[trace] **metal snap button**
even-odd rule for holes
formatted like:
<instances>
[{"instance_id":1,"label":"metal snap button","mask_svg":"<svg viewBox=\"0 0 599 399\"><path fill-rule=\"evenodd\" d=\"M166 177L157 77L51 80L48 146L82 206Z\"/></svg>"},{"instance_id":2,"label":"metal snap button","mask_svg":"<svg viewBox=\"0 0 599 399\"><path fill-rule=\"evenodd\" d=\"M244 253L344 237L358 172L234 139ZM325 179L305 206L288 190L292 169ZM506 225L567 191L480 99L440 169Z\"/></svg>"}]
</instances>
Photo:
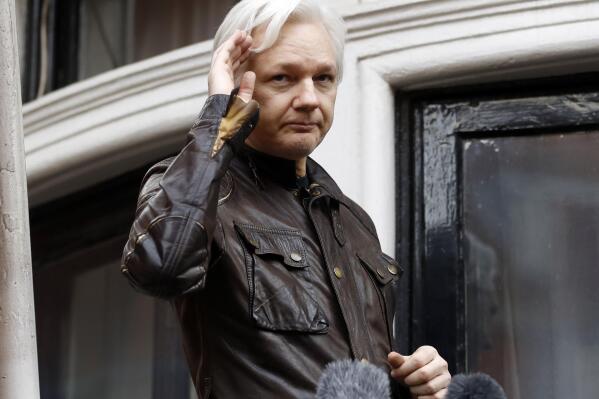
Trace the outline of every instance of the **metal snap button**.
<instances>
[{"instance_id":1,"label":"metal snap button","mask_svg":"<svg viewBox=\"0 0 599 399\"><path fill-rule=\"evenodd\" d=\"M396 275L397 275L398 271L398 268L394 265L389 265L387 269L391 274Z\"/></svg>"},{"instance_id":2,"label":"metal snap button","mask_svg":"<svg viewBox=\"0 0 599 399\"><path fill-rule=\"evenodd\" d=\"M334 269L334 273L337 278L340 279L343 277L343 272L341 268L339 267L335 267Z\"/></svg>"},{"instance_id":3,"label":"metal snap button","mask_svg":"<svg viewBox=\"0 0 599 399\"><path fill-rule=\"evenodd\" d=\"M290 255L290 257L293 261L297 262L300 262L302 260L302 256L296 252L292 252Z\"/></svg>"}]
</instances>

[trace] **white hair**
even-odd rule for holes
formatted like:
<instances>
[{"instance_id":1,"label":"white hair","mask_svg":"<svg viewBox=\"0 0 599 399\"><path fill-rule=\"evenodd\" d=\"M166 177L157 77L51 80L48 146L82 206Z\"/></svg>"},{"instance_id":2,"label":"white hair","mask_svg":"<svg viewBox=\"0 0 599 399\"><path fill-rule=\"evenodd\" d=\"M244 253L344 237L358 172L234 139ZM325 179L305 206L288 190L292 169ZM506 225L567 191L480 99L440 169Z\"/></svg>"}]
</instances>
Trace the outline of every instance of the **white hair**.
<instances>
[{"instance_id":1,"label":"white hair","mask_svg":"<svg viewBox=\"0 0 599 399\"><path fill-rule=\"evenodd\" d=\"M284 24L291 18L298 21L316 21L321 22L330 37L332 46L335 52L335 57L337 66L338 80L341 80L343 69L343 54L345 41L346 29L343 19L336 13L320 4L315 0L240 0L229 12L220 26L214 38L213 51L219 47L238 30L245 31L251 33L256 27L267 24L263 40L259 47L251 51L258 53L266 50L274 45Z\"/></svg>"}]
</instances>

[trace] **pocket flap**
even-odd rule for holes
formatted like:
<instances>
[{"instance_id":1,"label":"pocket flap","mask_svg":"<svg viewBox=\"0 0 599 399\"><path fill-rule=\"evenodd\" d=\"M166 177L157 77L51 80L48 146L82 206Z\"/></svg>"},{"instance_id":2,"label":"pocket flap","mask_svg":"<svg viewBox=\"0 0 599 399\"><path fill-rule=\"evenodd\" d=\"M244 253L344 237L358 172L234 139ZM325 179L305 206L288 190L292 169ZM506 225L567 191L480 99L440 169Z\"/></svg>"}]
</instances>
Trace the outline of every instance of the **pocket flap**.
<instances>
[{"instance_id":1,"label":"pocket flap","mask_svg":"<svg viewBox=\"0 0 599 399\"><path fill-rule=\"evenodd\" d=\"M297 230L265 227L235 223L235 227L246 243L253 247L255 255L276 255L281 257L285 265L294 268L303 268L307 267L307 255L301 232Z\"/></svg>"},{"instance_id":2,"label":"pocket flap","mask_svg":"<svg viewBox=\"0 0 599 399\"><path fill-rule=\"evenodd\" d=\"M357 253L358 257L376 279L383 285L387 284L395 278L399 278L404 271L401 267L394 259L379 251L374 252L363 252Z\"/></svg>"}]
</instances>

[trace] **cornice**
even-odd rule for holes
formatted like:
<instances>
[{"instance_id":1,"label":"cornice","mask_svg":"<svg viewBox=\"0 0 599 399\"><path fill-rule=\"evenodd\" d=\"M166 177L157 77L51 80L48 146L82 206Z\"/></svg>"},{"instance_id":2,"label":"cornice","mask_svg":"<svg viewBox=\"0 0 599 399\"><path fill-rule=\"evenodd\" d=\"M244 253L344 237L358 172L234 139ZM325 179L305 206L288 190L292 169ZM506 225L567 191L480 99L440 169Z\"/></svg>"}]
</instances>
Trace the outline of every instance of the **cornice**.
<instances>
[{"instance_id":1,"label":"cornice","mask_svg":"<svg viewBox=\"0 0 599 399\"><path fill-rule=\"evenodd\" d=\"M480 20L488 17L515 14L530 11L540 12L556 8L567 9L573 5L595 3L597 1L579 0L530 0L526 1L518 0L415 0L411 1L403 1L398 5L396 1L373 3L354 7L343 14L348 30L348 42L354 41L388 33L426 28L435 25L441 25L470 20Z\"/></svg>"},{"instance_id":2,"label":"cornice","mask_svg":"<svg viewBox=\"0 0 599 399\"><path fill-rule=\"evenodd\" d=\"M205 79L210 65L211 41L183 48L137 63L116 69L56 91L24 105L23 111L30 203L35 205L65 194L77 187L85 186L113 176L118 173L146 163L148 154L158 156L165 151L174 150L183 139L179 134L173 137L172 133L185 130L199 110L206 95Z\"/></svg>"},{"instance_id":3,"label":"cornice","mask_svg":"<svg viewBox=\"0 0 599 399\"><path fill-rule=\"evenodd\" d=\"M196 45L189 46L179 49L136 63L124 66L76 83L50 93L38 99L24 105L24 122L28 130L34 131L70 117L140 93L152 90L178 80L183 80L191 76L207 74L210 64L211 42L203 42Z\"/></svg>"}]
</instances>

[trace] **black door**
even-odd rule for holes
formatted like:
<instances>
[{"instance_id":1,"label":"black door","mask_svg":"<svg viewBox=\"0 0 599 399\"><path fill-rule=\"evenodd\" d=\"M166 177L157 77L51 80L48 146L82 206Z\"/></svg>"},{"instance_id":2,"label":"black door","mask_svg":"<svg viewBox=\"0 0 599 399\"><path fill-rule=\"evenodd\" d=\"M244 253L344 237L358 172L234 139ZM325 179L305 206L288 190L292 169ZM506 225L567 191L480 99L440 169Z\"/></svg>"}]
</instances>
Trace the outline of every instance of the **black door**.
<instances>
[{"instance_id":1,"label":"black door","mask_svg":"<svg viewBox=\"0 0 599 399\"><path fill-rule=\"evenodd\" d=\"M502 384L509 398L579 398L598 397L599 381L595 376L599 366L599 169L599 92L596 80L585 77L583 85L544 82L484 90L485 95L467 92L458 98L440 95L399 96L398 126L399 182L398 258L410 266L410 276L406 284L404 326L409 332L400 343L404 348L428 344L435 345L449 362L452 372L482 371L490 374Z\"/></svg>"}]
</instances>

